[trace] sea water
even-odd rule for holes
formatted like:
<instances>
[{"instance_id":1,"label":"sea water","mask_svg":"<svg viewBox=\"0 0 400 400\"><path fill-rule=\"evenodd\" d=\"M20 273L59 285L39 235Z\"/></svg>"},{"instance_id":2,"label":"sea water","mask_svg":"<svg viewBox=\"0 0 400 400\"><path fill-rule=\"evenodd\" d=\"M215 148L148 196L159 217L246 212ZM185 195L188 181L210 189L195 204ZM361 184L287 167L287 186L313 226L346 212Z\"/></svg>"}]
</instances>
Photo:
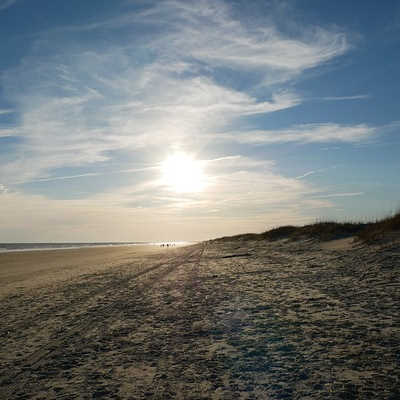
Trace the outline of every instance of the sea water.
<instances>
[{"instance_id":1,"label":"sea water","mask_svg":"<svg viewBox=\"0 0 400 400\"><path fill-rule=\"evenodd\" d=\"M179 241L173 241L171 242L103 242L81 243L13 243L0 243L0 252L31 251L50 250L71 249L97 247L122 246L154 245L159 246L163 244L169 244L182 245L189 244L189 242Z\"/></svg>"}]
</instances>

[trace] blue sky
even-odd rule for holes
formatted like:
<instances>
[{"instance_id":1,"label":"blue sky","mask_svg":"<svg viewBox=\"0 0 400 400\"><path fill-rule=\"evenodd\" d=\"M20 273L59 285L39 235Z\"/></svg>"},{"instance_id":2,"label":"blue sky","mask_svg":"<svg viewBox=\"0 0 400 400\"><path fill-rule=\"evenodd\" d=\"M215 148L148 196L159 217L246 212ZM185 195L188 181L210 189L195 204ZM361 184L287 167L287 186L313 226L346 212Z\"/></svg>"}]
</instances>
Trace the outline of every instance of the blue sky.
<instances>
[{"instance_id":1,"label":"blue sky","mask_svg":"<svg viewBox=\"0 0 400 400\"><path fill-rule=\"evenodd\" d=\"M0 0L0 241L64 241L197 240L244 232L259 232L283 224L301 224L320 219L354 220L381 217L399 208L399 138L400 3L396 1L236 1L123 0L117 1ZM178 160L177 166L168 169L168 160Z\"/></svg>"}]
</instances>

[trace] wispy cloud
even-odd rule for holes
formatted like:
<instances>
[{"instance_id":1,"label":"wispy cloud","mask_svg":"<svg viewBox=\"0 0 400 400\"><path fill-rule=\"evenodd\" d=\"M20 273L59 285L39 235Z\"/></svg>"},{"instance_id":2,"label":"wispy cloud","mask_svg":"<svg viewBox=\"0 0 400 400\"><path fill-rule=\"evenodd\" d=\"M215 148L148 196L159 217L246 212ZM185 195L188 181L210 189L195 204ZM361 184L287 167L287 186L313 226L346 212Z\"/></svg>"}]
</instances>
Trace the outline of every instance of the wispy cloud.
<instances>
[{"instance_id":1,"label":"wispy cloud","mask_svg":"<svg viewBox=\"0 0 400 400\"><path fill-rule=\"evenodd\" d=\"M304 101L289 83L307 69L318 67L347 52L350 46L344 33L332 28L304 27L296 38L284 33L269 19L262 23L244 22L235 17L229 2L205 0L192 2L168 1L149 2L150 6L142 12L126 12L118 17L81 26L65 27L53 35L40 36L19 66L2 73L2 87L19 118L16 126L0 130L0 136L17 136L15 157L0 159L0 181L5 184L66 181L88 177L142 171L133 167L143 162L152 166L145 174L135 174L127 185L108 191L95 189L83 200L55 202L40 196L5 193L1 205L3 226L13 227L12 220L6 216L7 210L24 209L25 217L13 222L22 228L27 215L35 215L33 223L60 221L72 235L78 224L86 223L98 237L110 237L100 225L114 215L129 236L132 221L152 233L163 217L196 218L196 226L203 225L197 216L208 218L203 227L210 233L210 209L216 225L230 226L235 234L239 219L244 229L258 230L286 215L286 221L298 222L304 210L330 206L330 201L305 198L316 191L306 180L288 178L277 172L273 161L226 155L231 153L222 141L250 144L281 142L357 142L375 135L375 128L366 125L312 124L295 126L285 130L249 130L245 128L232 132L232 127L259 114L266 114L295 107ZM159 183L157 165L175 148L196 152L207 170L208 185L205 193L177 196ZM87 40L71 45L69 36L80 30L87 30ZM99 46L96 31L107 28L107 44ZM120 153L131 160L132 168L119 168ZM215 157L207 157L207 147L212 143ZM124 44L120 43L122 26L124 30ZM73 174L64 172L73 167ZM111 238L118 241L114 231Z\"/></svg>"},{"instance_id":2,"label":"wispy cloud","mask_svg":"<svg viewBox=\"0 0 400 400\"><path fill-rule=\"evenodd\" d=\"M18 1L16 0L0 0L0 11L10 7Z\"/></svg>"},{"instance_id":3,"label":"wispy cloud","mask_svg":"<svg viewBox=\"0 0 400 400\"><path fill-rule=\"evenodd\" d=\"M322 100L329 101L333 101L352 100L364 100L369 99L372 97L370 95L364 94L360 94L362 95L344 96L334 96L322 97Z\"/></svg>"},{"instance_id":4,"label":"wispy cloud","mask_svg":"<svg viewBox=\"0 0 400 400\"><path fill-rule=\"evenodd\" d=\"M165 39L174 43L174 54L181 56L188 55L214 66L221 66L233 69L238 68L250 70L261 69L269 74L273 71L291 71L295 73L315 66L346 52L349 48L345 34L325 30L321 28L305 31L303 38L293 39L280 34L272 23L262 26L247 26L231 17L230 9L223 1L215 1L201 0L195 4L176 1L168 1L160 3L150 11L146 11L146 16L154 21L165 20L172 28L181 27L177 32L174 28Z\"/></svg>"},{"instance_id":5,"label":"wispy cloud","mask_svg":"<svg viewBox=\"0 0 400 400\"><path fill-rule=\"evenodd\" d=\"M9 109L0 109L0 115L9 114L14 112L13 110Z\"/></svg>"},{"instance_id":6,"label":"wispy cloud","mask_svg":"<svg viewBox=\"0 0 400 400\"><path fill-rule=\"evenodd\" d=\"M1 129L0 127L0 137L6 137L15 136L16 132L16 130L14 129Z\"/></svg>"},{"instance_id":7,"label":"wispy cloud","mask_svg":"<svg viewBox=\"0 0 400 400\"><path fill-rule=\"evenodd\" d=\"M369 126L365 124L351 125L343 125L332 123L326 123L324 124L305 124L294 126L288 129L276 130L260 130L241 132L224 133L218 136L219 140L251 144L287 142L313 143L318 142L322 143L327 142L345 142L349 143L362 141L370 138L377 132L377 128Z\"/></svg>"},{"instance_id":8,"label":"wispy cloud","mask_svg":"<svg viewBox=\"0 0 400 400\"><path fill-rule=\"evenodd\" d=\"M53 182L57 181L68 180L91 177L101 176L105 176L119 174L132 174L140 172L152 171L161 169L161 164L139 168L132 168L126 169L114 170L103 172L93 172L70 175L53 176L45 177L40 177L33 180L26 180L18 182L9 182L9 185L17 185L37 183L46 182ZM233 156L228 156L211 159L199 160L198 162L206 166L212 163L219 163L223 162L226 164L234 161L234 165L244 165L247 167L261 164L258 161L257 163L246 161L248 162L243 163L243 158L239 155L235 155ZM262 163L263 164L267 163L264 160Z\"/></svg>"},{"instance_id":9,"label":"wispy cloud","mask_svg":"<svg viewBox=\"0 0 400 400\"><path fill-rule=\"evenodd\" d=\"M346 193L338 193L323 195L315 197L313 198L318 198L318 199L322 198L326 198L343 197L348 197L359 196L364 195L364 192L350 192Z\"/></svg>"},{"instance_id":10,"label":"wispy cloud","mask_svg":"<svg viewBox=\"0 0 400 400\"><path fill-rule=\"evenodd\" d=\"M293 215L300 209L305 210L315 208L317 200L304 199L304 194L312 194L315 190L308 183L285 177L272 171L273 163L263 160L256 161L245 157L235 159L231 157L217 162L207 162L205 166L206 176L206 188L204 192L192 193L176 193L164 185L162 181L153 180L137 185L124 187L117 193L113 192L99 194L90 198L94 203L122 205L130 209L139 209L173 218L193 215L201 219L210 217L211 209L214 217L232 219L247 215L250 219L258 215L271 215L271 210L277 210L283 207ZM217 166L220 161L223 166ZM324 202L320 201L319 206Z\"/></svg>"},{"instance_id":11,"label":"wispy cloud","mask_svg":"<svg viewBox=\"0 0 400 400\"><path fill-rule=\"evenodd\" d=\"M299 95L286 89L272 87L259 98L251 89L241 90L219 82L210 71L223 67L240 74L254 74L255 69L261 73L254 87L265 83L265 76L285 75L289 79L305 69L313 67L345 52L348 48L344 34L318 29L297 40L287 38L271 24L261 27L245 25L232 17L229 6L223 2L201 1L195 4L177 1L164 1L135 16L144 25L162 27L161 31L142 42L134 40L131 46L121 46L116 42L100 51L91 48L69 51L65 45L62 54L56 53L46 58L36 56L33 51L18 67L3 74L3 85L8 96L16 104L21 117L19 126L2 131L2 136L13 135L25 138L15 160L2 168L9 180L18 181L50 174L51 170L67 166L81 166L111 160L111 152L129 149L133 152L145 149L155 157L163 151L168 134L168 144L179 143L182 147L203 146L210 140L210 133L223 131L236 120L245 116L273 112L293 107L303 102ZM109 29L117 26L115 20Z\"/></svg>"},{"instance_id":12,"label":"wispy cloud","mask_svg":"<svg viewBox=\"0 0 400 400\"><path fill-rule=\"evenodd\" d=\"M202 160L203 162L208 163L218 162L225 161L239 160L242 157L239 155L233 155L231 156L226 156L213 159Z\"/></svg>"},{"instance_id":13,"label":"wispy cloud","mask_svg":"<svg viewBox=\"0 0 400 400\"><path fill-rule=\"evenodd\" d=\"M223 129L224 125L241 116L274 111L290 107L298 103L298 98L287 93L273 94L271 101L259 101L248 94L220 86L210 79L202 76L191 77L177 76L175 71L166 70L158 64L128 69L113 77L102 75L105 65L119 59L122 64L124 56L112 50L108 56L83 55L76 60L76 64L62 67L77 75L91 71L91 82L68 82L68 92L62 78L49 83L67 92L70 96L40 94L41 89L33 84L24 95L13 91L12 85L17 83L21 74L32 82L36 82L35 76L44 72L41 66L35 71L23 69L13 76L9 74L8 78L9 92L19 104L22 111L22 124L13 129L7 129L3 134L25 137L25 141L21 149L24 160L30 158L28 176L39 175L44 171L63 166L76 166L109 160L107 152L120 149L129 149L133 151L146 148L151 151L165 147L167 132L169 144L180 143L184 146L197 141L204 142L205 133ZM46 69L57 71L58 65L47 64ZM17 160L13 163L15 171L23 165Z\"/></svg>"},{"instance_id":14,"label":"wispy cloud","mask_svg":"<svg viewBox=\"0 0 400 400\"><path fill-rule=\"evenodd\" d=\"M309 171L299 176L295 177L295 179L302 179L308 176L315 174L318 171Z\"/></svg>"},{"instance_id":15,"label":"wispy cloud","mask_svg":"<svg viewBox=\"0 0 400 400\"><path fill-rule=\"evenodd\" d=\"M151 171L149 170L159 169L159 166L154 166L156 167L134 168L114 171L100 172L85 173L73 175L57 176L52 177L40 178L33 180L28 180L17 182L11 183L14 185L18 185L30 183L50 182L64 180L76 179L90 177L98 176L102 176L116 174L134 173L138 172Z\"/></svg>"},{"instance_id":16,"label":"wispy cloud","mask_svg":"<svg viewBox=\"0 0 400 400\"><path fill-rule=\"evenodd\" d=\"M164 0L141 12L126 12L121 16L80 26L72 26L63 28L69 30L97 30L106 29L110 30L137 24L150 24L158 27L161 23L167 28L161 37L150 36L150 47L158 50L164 48L163 55L169 60L173 59L198 60L212 68L226 67L231 70L261 71L264 76L262 82L272 83L286 81L308 68L312 68L343 54L351 47L344 32L323 29L318 27L303 28L294 39L278 31L272 20L265 18L262 26L250 22L246 24L232 17L232 11L228 2L221 0L199 0L194 3L176 0Z\"/></svg>"}]
</instances>

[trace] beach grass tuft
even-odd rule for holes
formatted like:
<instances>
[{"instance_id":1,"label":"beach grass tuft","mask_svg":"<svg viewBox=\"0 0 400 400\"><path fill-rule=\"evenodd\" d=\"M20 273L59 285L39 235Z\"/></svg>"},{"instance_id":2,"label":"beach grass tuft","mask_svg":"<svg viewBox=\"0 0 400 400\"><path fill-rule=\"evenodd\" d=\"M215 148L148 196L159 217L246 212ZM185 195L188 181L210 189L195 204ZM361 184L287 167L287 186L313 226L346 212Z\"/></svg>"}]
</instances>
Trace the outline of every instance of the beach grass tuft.
<instances>
[{"instance_id":1,"label":"beach grass tuft","mask_svg":"<svg viewBox=\"0 0 400 400\"><path fill-rule=\"evenodd\" d=\"M222 241L239 240L243 241L256 240L263 240L274 241L284 239L297 240L310 238L325 241L354 237L358 240L370 244L396 236L400 231L400 210L392 215L370 222L356 222L320 221L314 223L301 226L288 225L276 227L259 234L251 233L242 234L218 239Z\"/></svg>"},{"instance_id":2,"label":"beach grass tuft","mask_svg":"<svg viewBox=\"0 0 400 400\"><path fill-rule=\"evenodd\" d=\"M400 232L400 210L393 215L376 221L372 223L367 224L365 228L358 233L359 239L367 243L370 243L382 240L392 235Z\"/></svg>"}]
</instances>

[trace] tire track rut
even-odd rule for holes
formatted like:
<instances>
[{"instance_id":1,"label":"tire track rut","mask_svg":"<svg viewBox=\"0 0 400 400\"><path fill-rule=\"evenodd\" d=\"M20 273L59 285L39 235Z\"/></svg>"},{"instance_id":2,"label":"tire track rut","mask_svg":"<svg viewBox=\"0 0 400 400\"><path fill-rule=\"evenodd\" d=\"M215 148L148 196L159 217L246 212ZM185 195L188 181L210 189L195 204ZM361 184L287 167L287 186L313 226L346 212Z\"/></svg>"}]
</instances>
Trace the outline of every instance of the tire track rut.
<instances>
[{"instance_id":1,"label":"tire track rut","mask_svg":"<svg viewBox=\"0 0 400 400\"><path fill-rule=\"evenodd\" d=\"M118 315L124 311L118 309L116 314L114 299L122 292L129 290L131 303L140 298L143 294L161 280L165 278L175 270L186 263L192 262L192 258L200 259L204 251L204 245L195 245L176 257L155 264L150 267L132 274L124 275L115 275L111 277L112 281L105 282L105 286L98 287L82 296L79 296L77 300L63 308L63 311L71 311L78 306L82 307L82 302L101 296L105 298L109 297L108 301L104 301L89 309L85 309L85 314L76 316L67 322L70 329L64 329L60 332L55 332L46 344L40 347L23 360L19 360L21 365L16 372L14 369L7 373L3 373L3 377L0 388L0 398L11 399L14 394L29 381L34 370L47 360L51 359L53 355L73 342L81 348L81 333L87 333L98 325L98 316L109 315L114 311L114 319L118 319ZM143 277L147 278L143 283L139 280ZM126 264L127 268L133 264Z\"/></svg>"}]
</instances>

